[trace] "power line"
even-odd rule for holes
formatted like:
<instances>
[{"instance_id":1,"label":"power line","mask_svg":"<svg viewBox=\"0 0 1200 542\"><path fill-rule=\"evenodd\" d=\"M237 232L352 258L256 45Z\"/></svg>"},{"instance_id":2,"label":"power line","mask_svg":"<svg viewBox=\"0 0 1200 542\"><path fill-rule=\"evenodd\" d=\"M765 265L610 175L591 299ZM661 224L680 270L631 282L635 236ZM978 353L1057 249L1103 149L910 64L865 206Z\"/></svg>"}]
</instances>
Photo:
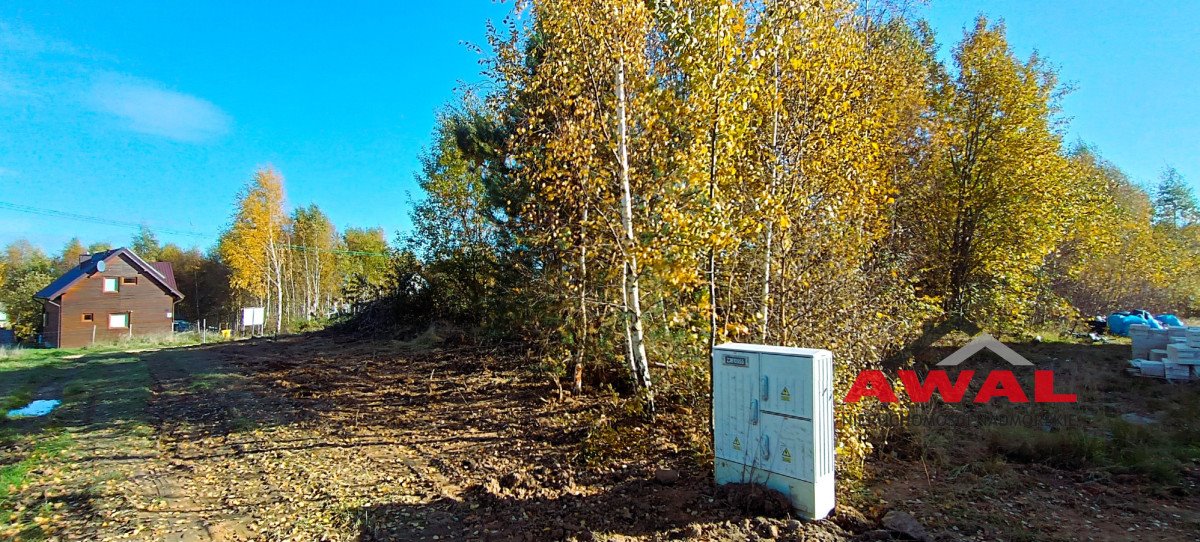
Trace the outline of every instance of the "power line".
<instances>
[{"instance_id":1,"label":"power line","mask_svg":"<svg viewBox=\"0 0 1200 542\"><path fill-rule=\"evenodd\" d=\"M50 217L63 218L104 225L123 227L140 228L146 224L80 214L5 202L0 202L0 208L21 212ZM197 232L164 228L158 228L159 232L177 235L205 238L209 238L209 235Z\"/></svg>"},{"instance_id":2,"label":"power line","mask_svg":"<svg viewBox=\"0 0 1200 542\"><path fill-rule=\"evenodd\" d=\"M356 251L337 249L328 249L316 247L310 247L299 245L283 244L282 246L293 249L304 251L327 252L346 255L372 256L389 257L391 256L386 253L363 251Z\"/></svg>"},{"instance_id":3,"label":"power line","mask_svg":"<svg viewBox=\"0 0 1200 542\"><path fill-rule=\"evenodd\" d=\"M0 201L0 209L4 209L42 216L74 220L96 224L138 229L149 226L143 222L134 222L94 216ZM326 252L344 255L390 257L388 253L322 248L288 244L281 244L282 247L309 252ZM208 234L192 231L167 228L156 228L157 232L207 239L212 238Z\"/></svg>"}]
</instances>

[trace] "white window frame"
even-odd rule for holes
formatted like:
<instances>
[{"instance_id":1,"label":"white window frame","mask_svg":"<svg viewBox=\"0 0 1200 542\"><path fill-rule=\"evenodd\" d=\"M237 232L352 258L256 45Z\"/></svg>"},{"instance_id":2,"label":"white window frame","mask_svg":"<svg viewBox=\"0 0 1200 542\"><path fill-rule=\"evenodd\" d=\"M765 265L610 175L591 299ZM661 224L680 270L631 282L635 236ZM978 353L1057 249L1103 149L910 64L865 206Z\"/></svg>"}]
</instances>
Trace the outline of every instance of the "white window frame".
<instances>
[{"instance_id":1,"label":"white window frame","mask_svg":"<svg viewBox=\"0 0 1200 542\"><path fill-rule=\"evenodd\" d=\"M105 293L118 293L120 286L120 277L103 277L102 282L102 291ZM113 285L111 289L109 288L110 284Z\"/></svg>"},{"instance_id":2,"label":"white window frame","mask_svg":"<svg viewBox=\"0 0 1200 542\"><path fill-rule=\"evenodd\" d=\"M126 312L120 313L108 313L108 329L128 329L130 322L130 313ZM114 317L121 317L123 320L123 325L114 325Z\"/></svg>"}]
</instances>

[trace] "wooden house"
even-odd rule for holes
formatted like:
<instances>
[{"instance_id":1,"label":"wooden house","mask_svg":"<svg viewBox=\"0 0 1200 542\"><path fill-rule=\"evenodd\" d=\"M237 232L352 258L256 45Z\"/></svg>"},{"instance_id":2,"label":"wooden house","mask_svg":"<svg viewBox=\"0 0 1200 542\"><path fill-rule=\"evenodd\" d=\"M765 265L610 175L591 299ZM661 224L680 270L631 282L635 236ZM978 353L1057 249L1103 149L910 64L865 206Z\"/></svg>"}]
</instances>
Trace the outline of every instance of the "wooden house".
<instances>
[{"instance_id":1,"label":"wooden house","mask_svg":"<svg viewBox=\"0 0 1200 542\"><path fill-rule=\"evenodd\" d=\"M43 340L47 346L63 348L83 347L98 342L108 342L124 337L152 335L168 335L173 332L174 305L183 298L177 287L171 263L165 262L147 262L127 248L120 248L81 256L79 264L36 294L34 298L42 302L44 311Z\"/></svg>"}]
</instances>

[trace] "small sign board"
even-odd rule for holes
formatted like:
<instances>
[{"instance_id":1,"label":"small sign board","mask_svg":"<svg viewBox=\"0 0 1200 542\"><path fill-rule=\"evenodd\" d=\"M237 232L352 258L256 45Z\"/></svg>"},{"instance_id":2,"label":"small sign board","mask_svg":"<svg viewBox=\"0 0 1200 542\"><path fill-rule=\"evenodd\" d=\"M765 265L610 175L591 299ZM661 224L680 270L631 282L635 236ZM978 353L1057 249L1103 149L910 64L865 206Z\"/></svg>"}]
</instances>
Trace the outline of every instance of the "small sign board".
<instances>
[{"instance_id":1,"label":"small sign board","mask_svg":"<svg viewBox=\"0 0 1200 542\"><path fill-rule=\"evenodd\" d=\"M262 326L265 322L265 307L249 307L242 309L242 327Z\"/></svg>"}]
</instances>

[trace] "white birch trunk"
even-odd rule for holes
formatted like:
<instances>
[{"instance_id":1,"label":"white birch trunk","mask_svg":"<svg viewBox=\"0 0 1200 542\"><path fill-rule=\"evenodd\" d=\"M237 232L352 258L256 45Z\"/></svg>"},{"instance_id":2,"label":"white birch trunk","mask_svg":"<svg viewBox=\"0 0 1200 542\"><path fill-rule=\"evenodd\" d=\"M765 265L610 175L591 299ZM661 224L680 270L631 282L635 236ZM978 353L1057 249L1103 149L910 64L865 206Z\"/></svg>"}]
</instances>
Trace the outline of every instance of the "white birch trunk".
<instances>
[{"instance_id":1,"label":"white birch trunk","mask_svg":"<svg viewBox=\"0 0 1200 542\"><path fill-rule=\"evenodd\" d=\"M576 361L573 380L573 392L577 394L582 392L582 383L585 355L585 349L588 337L588 315L586 303L587 271L587 252L585 228L588 217L588 207L585 199L580 223L579 260L579 318L580 322L577 343Z\"/></svg>"},{"instance_id":2,"label":"white birch trunk","mask_svg":"<svg viewBox=\"0 0 1200 542\"><path fill-rule=\"evenodd\" d=\"M280 255L275 240L275 224L272 222L268 222L268 262L273 273L273 281L276 292L276 335L281 332L283 309L282 265L280 259Z\"/></svg>"},{"instance_id":3,"label":"white birch trunk","mask_svg":"<svg viewBox=\"0 0 1200 542\"><path fill-rule=\"evenodd\" d=\"M768 216L767 222L764 259L763 264L763 282L760 306L762 314L760 332L760 342L766 344L769 334L770 299L771 264L772 254L774 220ZM779 48L777 39L773 71L774 79L774 94L772 108L773 112L772 125L772 156L771 179L768 191L769 196L773 199L775 194L775 188L778 182L780 153L779 154L778 136L779 114L778 108L779 84Z\"/></svg>"},{"instance_id":4,"label":"white birch trunk","mask_svg":"<svg viewBox=\"0 0 1200 542\"><path fill-rule=\"evenodd\" d=\"M636 241L632 218L632 203L628 156L624 58L618 58L616 80L618 129L618 152L620 179L622 187L621 206L621 219L625 236L625 275L628 279L628 300L626 312L630 328L630 347L636 377L645 394L647 412L654 413L654 396L650 376L644 338L642 315L640 304L640 288L635 249Z\"/></svg>"}]
</instances>

